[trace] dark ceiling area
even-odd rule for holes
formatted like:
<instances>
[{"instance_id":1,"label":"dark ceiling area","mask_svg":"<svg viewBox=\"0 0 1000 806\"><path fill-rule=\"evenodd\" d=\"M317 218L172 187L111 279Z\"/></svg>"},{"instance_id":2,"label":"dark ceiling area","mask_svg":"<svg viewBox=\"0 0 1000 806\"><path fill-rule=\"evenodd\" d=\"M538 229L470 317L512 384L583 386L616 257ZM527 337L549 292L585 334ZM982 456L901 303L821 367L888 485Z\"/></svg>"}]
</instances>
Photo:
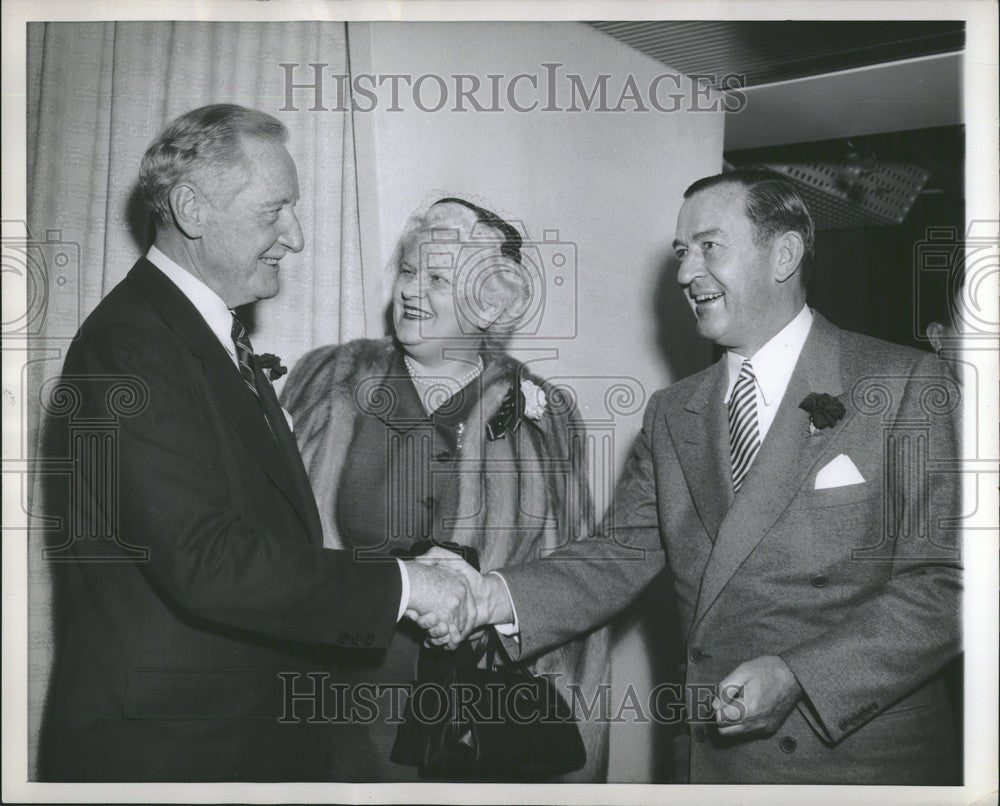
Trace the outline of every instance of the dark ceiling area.
<instances>
[{"instance_id":1,"label":"dark ceiling area","mask_svg":"<svg viewBox=\"0 0 1000 806\"><path fill-rule=\"evenodd\" d=\"M686 74L712 74L718 79L727 74L743 75L746 87L829 73L900 60L960 51L965 45L965 23L951 21L749 22L678 21L597 21L589 24L661 62Z\"/></svg>"}]
</instances>

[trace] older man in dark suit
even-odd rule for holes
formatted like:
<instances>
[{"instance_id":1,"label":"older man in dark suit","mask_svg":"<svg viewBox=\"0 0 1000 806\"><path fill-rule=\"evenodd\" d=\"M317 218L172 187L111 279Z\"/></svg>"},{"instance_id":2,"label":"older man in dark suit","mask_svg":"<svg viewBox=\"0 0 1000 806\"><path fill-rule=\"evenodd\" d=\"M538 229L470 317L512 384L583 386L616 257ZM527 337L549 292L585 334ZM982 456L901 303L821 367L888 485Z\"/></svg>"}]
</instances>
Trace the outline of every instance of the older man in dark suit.
<instances>
[{"instance_id":1,"label":"older man in dark suit","mask_svg":"<svg viewBox=\"0 0 1000 806\"><path fill-rule=\"evenodd\" d=\"M673 579L686 646L685 680L694 697L688 710L689 730L677 752L678 778L695 783L942 784L957 782L956 743L940 670L960 649L960 576L957 531L959 480L948 463L957 456L954 416L959 392L934 356L840 330L806 306L806 275L813 246L813 223L804 202L790 184L769 174L739 171L701 180L687 189L677 225L678 279L696 316L698 332L726 351L716 365L653 395L637 443L617 490L612 513L599 536L553 553L541 562L506 568L480 582L465 568L496 624L516 619L520 655L528 657L613 616L666 566ZM715 686L716 697L697 701L704 685Z\"/></svg>"},{"instance_id":2,"label":"older man in dark suit","mask_svg":"<svg viewBox=\"0 0 1000 806\"><path fill-rule=\"evenodd\" d=\"M295 166L284 145L287 133L280 121L255 110L220 104L194 110L173 121L149 148L141 167L141 187L158 223L155 244L88 317L67 355L60 390L75 402L74 421L106 422L117 389L130 388L135 396L114 437L115 468L81 464L58 513L70 530L85 516L136 552L92 562L98 541L75 540L59 556L57 571L57 657L43 731L40 766L44 781L193 781L317 779L326 775L323 740L286 715L281 674L323 667L323 648L386 647L404 610L436 614L459 623L471 616L457 604L466 599L467 584L394 561L356 563L348 553L323 549L320 519L291 431L234 308L277 294L281 258L304 247L294 208L299 195ZM66 419L53 421L54 451L71 456Z\"/></svg>"}]
</instances>

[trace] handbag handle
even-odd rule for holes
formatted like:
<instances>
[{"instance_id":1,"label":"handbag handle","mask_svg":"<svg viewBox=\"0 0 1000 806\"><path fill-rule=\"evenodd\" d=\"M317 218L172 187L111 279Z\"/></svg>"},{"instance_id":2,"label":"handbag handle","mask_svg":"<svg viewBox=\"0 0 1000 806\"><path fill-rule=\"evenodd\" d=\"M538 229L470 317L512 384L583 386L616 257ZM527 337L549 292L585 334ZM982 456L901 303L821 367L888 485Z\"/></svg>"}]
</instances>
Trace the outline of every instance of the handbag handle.
<instances>
[{"instance_id":1,"label":"handbag handle","mask_svg":"<svg viewBox=\"0 0 1000 806\"><path fill-rule=\"evenodd\" d=\"M486 668L500 672L505 672L513 676L518 673L527 675L531 674L526 663L512 658L504 646L494 626L490 625L486 629L485 656ZM497 657L501 658L501 663L497 662Z\"/></svg>"}]
</instances>

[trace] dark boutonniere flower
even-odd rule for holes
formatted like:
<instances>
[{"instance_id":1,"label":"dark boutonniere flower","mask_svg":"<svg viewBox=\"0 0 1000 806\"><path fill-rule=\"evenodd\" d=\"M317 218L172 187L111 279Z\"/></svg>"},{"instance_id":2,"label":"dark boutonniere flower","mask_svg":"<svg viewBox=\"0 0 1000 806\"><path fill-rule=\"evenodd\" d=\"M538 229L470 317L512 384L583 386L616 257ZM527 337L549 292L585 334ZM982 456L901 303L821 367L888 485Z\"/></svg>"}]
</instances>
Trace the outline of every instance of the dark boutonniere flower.
<instances>
[{"instance_id":1,"label":"dark boutonniere flower","mask_svg":"<svg viewBox=\"0 0 1000 806\"><path fill-rule=\"evenodd\" d=\"M263 353L257 356L257 361L261 370L266 373L270 381L275 381L287 373L287 368L281 364L281 360L278 356L270 353Z\"/></svg>"},{"instance_id":2,"label":"dark boutonniere flower","mask_svg":"<svg viewBox=\"0 0 1000 806\"><path fill-rule=\"evenodd\" d=\"M800 403L799 408L807 412L810 418L810 432L813 436L820 431L832 427L843 418L846 410L842 402L834 397L825 393L811 393Z\"/></svg>"},{"instance_id":3,"label":"dark boutonniere flower","mask_svg":"<svg viewBox=\"0 0 1000 806\"><path fill-rule=\"evenodd\" d=\"M537 423L546 411L547 399L544 391L539 385L528 379L521 379L519 390L513 383L508 389L497 411L486 423L487 438L491 441L504 438L517 431L523 419L527 418Z\"/></svg>"}]
</instances>

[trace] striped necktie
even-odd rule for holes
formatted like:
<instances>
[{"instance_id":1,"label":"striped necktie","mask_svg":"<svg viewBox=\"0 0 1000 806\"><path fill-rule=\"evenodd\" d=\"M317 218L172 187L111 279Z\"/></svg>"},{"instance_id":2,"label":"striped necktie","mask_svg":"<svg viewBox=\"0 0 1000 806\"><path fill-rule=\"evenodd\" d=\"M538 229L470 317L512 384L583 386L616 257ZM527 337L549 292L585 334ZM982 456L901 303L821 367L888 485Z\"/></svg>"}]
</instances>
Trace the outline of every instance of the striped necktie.
<instances>
[{"instance_id":1,"label":"striped necktie","mask_svg":"<svg viewBox=\"0 0 1000 806\"><path fill-rule=\"evenodd\" d=\"M760 444L756 405L755 377L750 360L744 360L730 399L728 417L729 421L733 484L734 492L738 492L758 452Z\"/></svg>"},{"instance_id":2,"label":"striped necktie","mask_svg":"<svg viewBox=\"0 0 1000 806\"><path fill-rule=\"evenodd\" d=\"M255 397L259 397L255 381L253 354L253 349L246 330L239 318L233 312L231 336L235 345L239 371L243 379Z\"/></svg>"}]
</instances>

